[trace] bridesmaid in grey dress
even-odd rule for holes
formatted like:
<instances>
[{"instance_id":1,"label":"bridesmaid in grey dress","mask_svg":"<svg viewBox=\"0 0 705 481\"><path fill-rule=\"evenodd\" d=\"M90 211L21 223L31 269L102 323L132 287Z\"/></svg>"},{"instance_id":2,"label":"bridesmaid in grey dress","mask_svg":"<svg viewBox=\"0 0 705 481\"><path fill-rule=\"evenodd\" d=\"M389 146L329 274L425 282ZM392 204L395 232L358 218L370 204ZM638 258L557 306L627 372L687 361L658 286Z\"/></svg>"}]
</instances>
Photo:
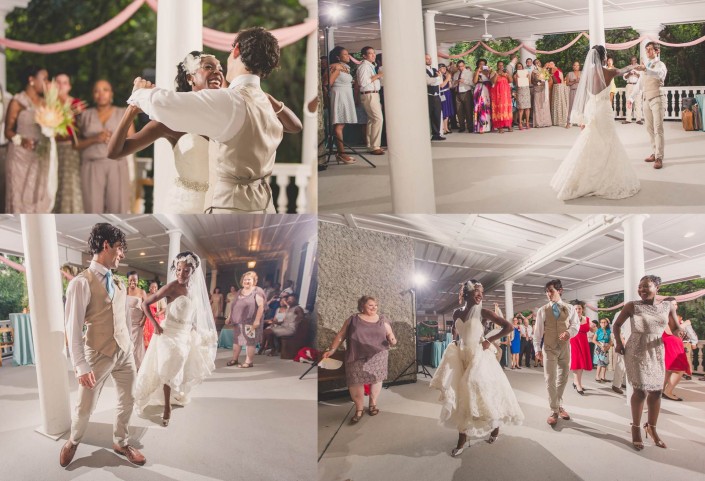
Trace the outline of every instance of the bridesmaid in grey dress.
<instances>
[{"instance_id":1,"label":"bridesmaid in grey dress","mask_svg":"<svg viewBox=\"0 0 705 481\"><path fill-rule=\"evenodd\" d=\"M124 157L114 160L108 159L108 143L112 134L117 128L126 108L113 106L113 93L111 84L105 80L99 80L93 86L93 99L97 106L84 110L79 121L79 130L81 137L76 145L81 154L81 182L83 194L84 208L85 213L128 213L131 190L128 171L128 159ZM132 125L128 131L128 136L135 134Z\"/></svg>"},{"instance_id":2,"label":"bridesmaid in grey dress","mask_svg":"<svg viewBox=\"0 0 705 481\"><path fill-rule=\"evenodd\" d=\"M580 64L577 60L573 64L572 71L567 74L566 79L566 85L570 88L569 95L568 118L566 128L570 128L571 125L570 120L570 114L576 94L580 79L581 72L580 71Z\"/></svg>"},{"instance_id":3,"label":"bridesmaid in grey dress","mask_svg":"<svg viewBox=\"0 0 705 481\"><path fill-rule=\"evenodd\" d=\"M133 346L133 353L137 371L139 369L145 354L146 349L144 345L144 326L146 317L142 309L142 303L146 296L144 290L138 287L138 275L136 271L127 272L128 280L127 300L128 308L128 313L130 324L130 335Z\"/></svg>"},{"instance_id":4,"label":"bridesmaid in grey dress","mask_svg":"<svg viewBox=\"0 0 705 481\"><path fill-rule=\"evenodd\" d=\"M353 124L357 123L357 118L355 104L353 94L353 80L348 64L350 60L350 56L348 52L345 48L337 46L330 52L329 57L330 72L329 76L331 116L334 127L337 143L337 152L336 159L341 162L348 164L356 163L355 159L345 154L343 140L343 131L345 124Z\"/></svg>"},{"instance_id":5,"label":"bridesmaid in grey dress","mask_svg":"<svg viewBox=\"0 0 705 481\"><path fill-rule=\"evenodd\" d=\"M47 70L33 66L25 69L20 77L25 89L14 97L9 104L5 126L5 135L9 142L6 164L6 213L49 213L52 201L47 190L49 171L48 155L39 156L37 152L37 144L43 140L39 125L34 121L35 109L41 105L45 84L49 78Z\"/></svg>"},{"instance_id":6,"label":"bridesmaid in grey dress","mask_svg":"<svg viewBox=\"0 0 705 481\"><path fill-rule=\"evenodd\" d=\"M667 448L656 432L656 425L660 409L661 397L665 376L665 368L664 345L661 337L668 324L672 332L682 334L678 326L675 304L669 301L657 301L656 297L661 280L658 276L648 275L639 280L638 293L641 301L627 302L612 327L616 344L615 352L623 355L628 380L634 391L630 399L632 418L631 428L633 445L636 450L641 450L644 446L641 436L641 428L640 423L645 400L648 408L648 421L644 426L646 437L651 436L657 447ZM621 340L621 327L628 318L630 323L631 333L625 347Z\"/></svg>"},{"instance_id":7,"label":"bridesmaid in grey dress","mask_svg":"<svg viewBox=\"0 0 705 481\"><path fill-rule=\"evenodd\" d=\"M541 68L541 63L539 59L534 60L534 69L531 76L531 82L534 87L533 102L533 127L548 127L552 126L548 97L545 90L549 88L549 81L542 76L545 70Z\"/></svg>"}]
</instances>

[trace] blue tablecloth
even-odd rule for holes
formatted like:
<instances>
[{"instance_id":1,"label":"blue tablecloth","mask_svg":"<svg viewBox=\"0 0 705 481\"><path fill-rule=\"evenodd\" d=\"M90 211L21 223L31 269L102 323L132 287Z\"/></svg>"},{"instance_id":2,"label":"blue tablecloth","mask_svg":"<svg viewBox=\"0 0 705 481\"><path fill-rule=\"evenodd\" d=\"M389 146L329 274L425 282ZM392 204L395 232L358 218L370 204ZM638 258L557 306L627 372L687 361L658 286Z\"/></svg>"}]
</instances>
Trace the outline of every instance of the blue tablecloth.
<instances>
[{"instance_id":1,"label":"blue tablecloth","mask_svg":"<svg viewBox=\"0 0 705 481\"><path fill-rule=\"evenodd\" d=\"M218 343L218 348L233 349L233 331L232 327L223 327L220 333Z\"/></svg>"},{"instance_id":2,"label":"blue tablecloth","mask_svg":"<svg viewBox=\"0 0 705 481\"><path fill-rule=\"evenodd\" d=\"M700 95L695 95L695 98L698 104L701 114L701 119L703 119L703 127L704 128L700 129L705 131L705 119L702 118L705 114L705 94L698 94Z\"/></svg>"},{"instance_id":3,"label":"blue tablecloth","mask_svg":"<svg viewBox=\"0 0 705 481\"><path fill-rule=\"evenodd\" d=\"M9 316L14 332L13 357L13 365L17 366L24 365L30 365L34 364L34 352L32 334L31 319L29 314L11 313Z\"/></svg>"},{"instance_id":4,"label":"blue tablecloth","mask_svg":"<svg viewBox=\"0 0 705 481\"><path fill-rule=\"evenodd\" d=\"M442 358L443 352L443 343L440 341L434 341L432 344L431 360L430 361L431 366L435 368L439 366Z\"/></svg>"}]
</instances>

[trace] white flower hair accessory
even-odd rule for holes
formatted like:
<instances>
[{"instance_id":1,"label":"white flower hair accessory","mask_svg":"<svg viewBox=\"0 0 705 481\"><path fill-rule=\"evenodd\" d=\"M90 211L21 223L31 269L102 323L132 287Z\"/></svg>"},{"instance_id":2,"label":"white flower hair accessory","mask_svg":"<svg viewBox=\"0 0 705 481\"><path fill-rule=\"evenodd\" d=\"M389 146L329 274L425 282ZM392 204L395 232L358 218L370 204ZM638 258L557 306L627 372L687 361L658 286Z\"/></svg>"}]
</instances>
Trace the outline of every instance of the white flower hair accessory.
<instances>
[{"instance_id":1,"label":"white flower hair accessory","mask_svg":"<svg viewBox=\"0 0 705 481\"><path fill-rule=\"evenodd\" d=\"M209 54L203 54L196 56L189 52L182 63L186 71L189 75L194 75L199 68L200 68L202 59L206 57L210 57L217 58L213 55Z\"/></svg>"},{"instance_id":2,"label":"white flower hair accessory","mask_svg":"<svg viewBox=\"0 0 705 481\"><path fill-rule=\"evenodd\" d=\"M193 254L189 253L188 255L180 257L177 256L172 263L171 270L175 270L178 263L180 262L184 262L192 267L194 271L200 264L199 258Z\"/></svg>"}]
</instances>

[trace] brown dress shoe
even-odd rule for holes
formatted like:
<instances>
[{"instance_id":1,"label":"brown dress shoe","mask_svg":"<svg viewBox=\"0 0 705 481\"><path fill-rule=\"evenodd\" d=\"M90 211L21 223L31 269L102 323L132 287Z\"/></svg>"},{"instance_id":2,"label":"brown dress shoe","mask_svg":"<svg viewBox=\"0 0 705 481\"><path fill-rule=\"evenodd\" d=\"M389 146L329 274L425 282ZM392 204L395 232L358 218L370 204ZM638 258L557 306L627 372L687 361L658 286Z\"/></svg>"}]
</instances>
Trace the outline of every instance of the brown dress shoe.
<instances>
[{"instance_id":1,"label":"brown dress shoe","mask_svg":"<svg viewBox=\"0 0 705 481\"><path fill-rule=\"evenodd\" d=\"M60 466L64 467L68 466L71 462L76 452L78 444L73 444L70 439L62 447L60 454Z\"/></svg>"},{"instance_id":2,"label":"brown dress shoe","mask_svg":"<svg viewBox=\"0 0 705 481\"><path fill-rule=\"evenodd\" d=\"M547 423L551 426L555 426L557 423L557 419L558 421L559 414L555 412L552 412L550 416L547 419Z\"/></svg>"},{"instance_id":3,"label":"brown dress shoe","mask_svg":"<svg viewBox=\"0 0 705 481\"><path fill-rule=\"evenodd\" d=\"M570 420L570 416L561 406L559 409L559 415L561 419L566 420Z\"/></svg>"},{"instance_id":4,"label":"brown dress shoe","mask_svg":"<svg viewBox=\"0 0 705 481\"><path fill-rule=\"evenodd\" d=\"M656 161L656 158L654 154L651 155L645 159L643 160L646 162L652 162Z\"/></svg>"},{"instance_id":5,"label":"brown dress shoe","mask_svg":"<svg viewBox=\"0 0 705 481\"><path fill-rule=\"evenodd\" d=\"M614 386L612 386L612 390L616 393L621 395L625 393L624 392L621 388Z\"/></svg>"},{"instance_id":6,"label":"brown dress shoe","mask_svg":"<svg viewBox=\"0 0 705 481\"><path fill-rule=\"evenodd\" d=\"M374 150L373 150L369 152L370 154L375 155L384 155L385 153L385 151L383 149L379 148Z\"/></svg>"},{"instance_id":7,"label":"brown dress shoe","mask_svg":"<svg viewBox=\"0 0 705 481\"><path fill-rule=\"evenodd\" d=\"M129 445L121 447L116 444L113 445L113 450L117 453L126 457L128 461L133 464L141 466L145 464L146 458L135 448Z\"/></svg>"},{"instance_id":8,"label":"brown dress shoe","mask_svg":"<svg viewBox=\"0 0 705 481\"><path fill-rule=\"evenodd\" d=\"M654 169L661 169L663 166L663 161L661 158L657 158L655 161L654 165Z\"/></svg>"}]
</instances>

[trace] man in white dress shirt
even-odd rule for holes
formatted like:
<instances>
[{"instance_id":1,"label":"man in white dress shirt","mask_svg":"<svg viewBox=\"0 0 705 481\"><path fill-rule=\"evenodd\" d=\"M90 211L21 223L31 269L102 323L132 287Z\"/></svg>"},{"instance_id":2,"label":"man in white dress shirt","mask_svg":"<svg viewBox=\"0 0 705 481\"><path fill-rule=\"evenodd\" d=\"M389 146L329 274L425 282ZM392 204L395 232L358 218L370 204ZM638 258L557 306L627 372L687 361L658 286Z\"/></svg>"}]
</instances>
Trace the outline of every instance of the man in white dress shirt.
<instances>
[{"instance_id":1,"label":"man in white dress shirt","mask_svg":"<svg viewBox=\"0 0 705 481\"><path fill-rule=\"evenodd\" d=\"M623 78L626 82L626 98L629 99L636 88L641 74L637 69L638 65L636 56L631 56L630 65L633 69L624 74ZM643 123L642 101L641 96L637 96L632 104L628 104L626 111L626 119L621 123L626 124L630 124L634 115L637 124L642 125Z\"/></svg>"},{"instance_id":2,"label":"man in white dress shirt","mask_svg":"<svg viewBox=\"0 0 705 481\"><path fill-rule=\"evenodd\" d=\"M128 443L128 427L134 404L133 389L136 376L136 371L128 325L126 288L119 279L113 277L111 269L117 269L127 247L124 232L106 222L93 226L88 242L89 251L93 256L90 266L70 282L66 290L65 323L69 354L79 385L77 400L69 438L62 448L60 454L60 464L63 468L69 465L85 432L90 417L96 406L103 386L108 377L112 377L118 396L118 403L113 433L113 450L137 465L143 465L146 461L143 455Z\"/></svg>"},{"instance_id":3,"label":"man in white dress shirt","mask_svg":"<svg viewBox=\"0 0 705 481\"><path fill-rule=\"evenodd\" d=\"M544 361L544 375L547 388L551 413L546 422L552 426L556 425L559 417L565 420L569 420L570 416L562 406L562 397L569 377L570 359L570 338L574 337L579 331L580 320L573 306L562 301L561 296L563 290L561 280L555 279L548 282L544 288L549 302L537 311L533 342L537 361ZM542 337L544 342L541 351L541 341Z\"/></svg>"},{"instance_id":4,"label":"man in white dress shirt","mask_svg":"<svg viewBox=\"0 0 705 481\"><path fill-rule=\"evenodd\" d=\"M381 144L383 121L383 113L380 99L381 81L383 73L375 73L375 69L374 62L376 58L375 50L371 47L367 46L361 49L363 61L358 67L356 72L360 95L360 100L365 111L368 117L368 121L366 131L366 141L369 152L374 155L383 155L385 151L381 148Z\"/></svg>"},{"instance_id":5,"label":"man in white dress shirt","mask_svg":"<svg viewBox=\"0 0 705 481\"><path fill-rule=\"evenodd\" d=\"M650 137L652 148L652 154L644 160L648 162L654 162L654 168L659 169L663 168L664 145L663 119L665 110L664 98L659 90L664 84L668 69L658 56L660 49L657 43L648 42L645 49L648 61L645 65L639 65L635 69L642 72L636 87L626 104L629 110L637 96L643 96L644 103L643 108L647 131Z\"/></svg>"},{"instance_id":6,"label":"man in white dress shirt","mask_svg":"<svg viewBox=\"0 0 705 481\"><path fill-rule=\"evenodd\" d=\"M442 82L442 77L440 71L432 66L432 59L430 55L426 53L425 57L427 81L427 91L430 123L432 135L431 140L436 141L447 140L441 135L440 130L442 122L442 111L440 95L440 86Z\"/></svg>"},{"instance_id":7,"label":"man in white dress shirt","mask_svg":"<svg viewBox=\"0 0 705 481\"><path fill-rule=\"evenodd\" d=\"M473 73L467 69L464 61L461 60L457 62L458 70L453 76L452 86L456 89L456 109L459 127L459 132L472 132L474 123L473 118Z\"/></svg>"},{"instance_id":8,"label":"man in white dress shirt","mask_svg":"<svg viewBox=\"0 0 705 481\"><path fill-rule=\"evenodd\" d=\"M209 213L233 213L242 212L275 213L269 181L274 164L277 149L283 137L283 127L277 116L284 111L284 105L276 112L260 86L260 79L268 76L278 65L280 54L278 43L273 35L259 26L241 31L234 42L228 61L227 80L231 83L227 89L204 89L198 92L178 92L153 87L149 82L139 78L135 79L133 94L127 102L138 107L153 120L160 121L174 131L203 135L218 143L217 175L218 179L213 191L212 205L205 211Z\"/></svg>"}]
</instances>

